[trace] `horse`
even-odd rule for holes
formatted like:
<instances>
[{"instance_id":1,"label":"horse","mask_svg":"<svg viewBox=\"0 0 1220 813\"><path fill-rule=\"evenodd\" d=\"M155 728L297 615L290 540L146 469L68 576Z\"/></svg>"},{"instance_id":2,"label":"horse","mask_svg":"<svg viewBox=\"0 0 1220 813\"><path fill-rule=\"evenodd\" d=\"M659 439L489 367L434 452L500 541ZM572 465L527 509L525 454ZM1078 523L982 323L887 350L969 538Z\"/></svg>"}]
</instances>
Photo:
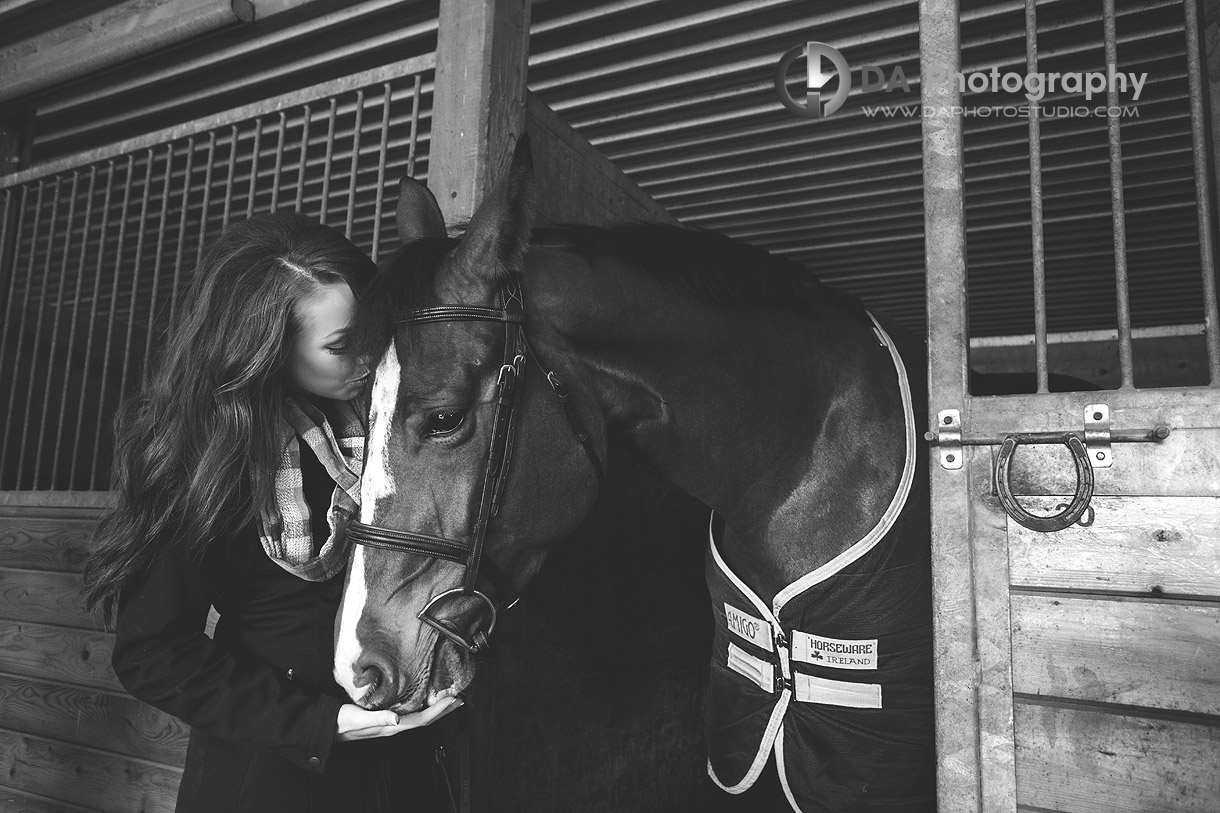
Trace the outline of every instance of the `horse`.
<instances>
[{"instance_id":1,"label":"horse","mask_svg":"<svg viewBox=\"0 0 1220 813\"><path fill-rule=\"evenodd\" d=\"M495 635L495 627L551 552L593 506L611 443L620 444L711 509L705 567L715 625L704 723L709 776L729 794L744 794L765 774L794 811L935 810L930 541L925 448L914 439L922 408L922 346L794 263L713 232L654 224L534 227L534 180L528 140L521 138L507 173L477 209L460 237L448 237L438 205L424 185L404 179L397 212L404 243L362 299L355 343L375 359L360 515L347 525L352 551L336 627L335 678L362 707L412 711L468 689Z\"/></svg>"}]
</instances>

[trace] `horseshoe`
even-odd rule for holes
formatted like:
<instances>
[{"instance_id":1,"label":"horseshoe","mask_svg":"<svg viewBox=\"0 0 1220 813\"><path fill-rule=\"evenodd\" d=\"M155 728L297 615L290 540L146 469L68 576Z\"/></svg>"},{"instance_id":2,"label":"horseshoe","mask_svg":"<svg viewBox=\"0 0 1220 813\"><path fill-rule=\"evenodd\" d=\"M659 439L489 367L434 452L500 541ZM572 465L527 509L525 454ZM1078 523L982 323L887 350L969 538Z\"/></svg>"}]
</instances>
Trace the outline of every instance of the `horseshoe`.
<instances>
[{"instance_id":1,"label":"horseshoe","mask_svg":"<svg viewBox=\"0 0 1220 813\"><path fill-rule=\"evenodd\" d=\"M1094 489L1093 471L1084 444L1076 435L1068 433L1059 439L1071 452L1076 467L1077 481L1074 497L1064 510L1051 516L1036 516L1025 510L1013 495L1010 480L1012 459L1021 441L1018 436L1010 435L1004 439L995 471L997 491L999 499L1007 514L1024 527L1041 532L1055 532L1063 530L1079 520L1089 508Z\"/></svg>"}]
</instances>

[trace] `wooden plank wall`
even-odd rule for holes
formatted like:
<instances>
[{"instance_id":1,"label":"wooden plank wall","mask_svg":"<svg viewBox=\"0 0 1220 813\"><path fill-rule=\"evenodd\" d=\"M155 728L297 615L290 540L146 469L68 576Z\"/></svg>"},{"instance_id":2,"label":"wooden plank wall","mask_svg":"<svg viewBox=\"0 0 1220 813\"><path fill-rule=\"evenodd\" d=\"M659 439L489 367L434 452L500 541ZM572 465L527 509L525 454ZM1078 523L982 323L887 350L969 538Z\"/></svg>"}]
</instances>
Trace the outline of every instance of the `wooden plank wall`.
<instances>
[{"instance_id":1,"label":"wooden plank wall","mask_svg":"<svg viewBox=\"0 0 1220 813\"><path fill-rule=\"evenodd\" d=\"M189 732L184 724L129 697L109 667L114 635L104 631L99 618L85 612L80 595L81 574L87 554L88 533L107 501L105 494L0 494L0 813L132 813L167 813L173 810Z\"/></svg>"},{"instance_id":2,"label":"wooden plank wall","mask_svg":"<svg viewBox=\"0 0 1220 813\"><path fill-rule=\"evenodd\" d=\"M1082 813L1172 812L1220 809L1220 566L1220 429L1189 429L1176 432L1161 445L1116 445L1114 468L1098 470L1092 525L1044 535L1007 522L1016 793L1019 810ZM1014 479L1025 494L1067 494L1066 450L1020 450ZM1064 501L1061 496L1034 496L1021 500L1032 511L1049 514Z\"/></svg>"}]
</instances>

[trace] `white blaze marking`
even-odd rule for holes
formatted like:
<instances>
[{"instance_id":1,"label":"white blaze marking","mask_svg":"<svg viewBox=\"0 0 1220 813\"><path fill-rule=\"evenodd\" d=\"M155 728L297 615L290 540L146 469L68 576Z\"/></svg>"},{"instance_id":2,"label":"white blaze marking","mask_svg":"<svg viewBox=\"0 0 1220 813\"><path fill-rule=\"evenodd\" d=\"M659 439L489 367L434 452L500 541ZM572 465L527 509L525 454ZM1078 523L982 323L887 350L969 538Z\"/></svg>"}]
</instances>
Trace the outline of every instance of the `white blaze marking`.
<instances>
[{"instance_id":1,"label":"white blaze marking","mask_svg":"<svg viewBox=\"0 0 1220 813\"><path fill-rule=\"evenodd\" d=\"M346 593L344 597L338 637L335 650L335 678L337 683L344 688L352 699L359 702L370 689L371 684L359 689L354 685L355 673L354 666L361 653L361 648L356 636L356 628L367 598L367 590L364 577L363 548L355 546Z\"/></svg>"},{"instance_id":2,"label":"white blaze marking","mask_svg":"<svg viewBox=\"0 0 1220 813\"><path fill-rule=\"evenodd\" d=\"M396 409L400 378L400 368L395 347L392 342L376 369L370 407L370 426L366 465L362 477L361 522L372 525L377 500L395 494L395 486L391 473L386 449L390 438L391 422Z\"/></svg>"},{"instance_id":3,"label":"white blaze marking","mask_svg":"<svg viewBox=\"0 0 1220 813\"><path fill-rule=\"evenodd\" d=\"M370 427L366 460L361 483L361 522L373 524L377 500L394 494L395 490L386 449L390 438L391 424L397 403L400 375L400 368L395 348L392 343L376 369L370 407ZM365 696L371 687L356 688L354 684L356 676L354 667L362 652L357 636L357 626L367 601L367 592L362 547L355 546L343 603L335 651L335 680L357 702Z\"/></svg>"}]
</instances>

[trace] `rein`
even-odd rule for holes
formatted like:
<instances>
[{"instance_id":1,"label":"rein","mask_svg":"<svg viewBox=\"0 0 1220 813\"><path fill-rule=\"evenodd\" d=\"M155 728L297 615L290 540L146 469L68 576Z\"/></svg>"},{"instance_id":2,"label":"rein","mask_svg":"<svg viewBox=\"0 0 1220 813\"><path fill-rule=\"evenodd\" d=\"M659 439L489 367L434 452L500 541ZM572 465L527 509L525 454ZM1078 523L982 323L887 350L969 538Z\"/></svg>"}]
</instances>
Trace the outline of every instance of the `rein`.
<instances>
[{"instance_id":1,"label":"rein","mask_svg":"<svg viewBox=\"0 0 1220 813\"><path fill-rule=\"evenodd\" d=\"M432 322L483 321L501 322L505 329L504 357L497 379L491 437L478 510L468 542L372 525L356 521L348 523L348 537L355 544L448 560L465 566L462 586L435 595L418 614L419 619L473 655L484 650L496 623L499 607L476 586L481 566L508 609L517 601L507 578L489 557L484 560L483 552L488 525L498 513L509 471L527 358L540 370L558 400L574 436L590 460L601 488L605 471L565 386L553 370L547 371L525 336L525 314L520 278L515 273L500 285L501 308L467 305L443 305L411 310L394 324L419 324ZM430 613L439 602L454 596L475 598L485 603L492 613L486 631L477 630L468 639Z\"/></svg>"}]
</instances>

